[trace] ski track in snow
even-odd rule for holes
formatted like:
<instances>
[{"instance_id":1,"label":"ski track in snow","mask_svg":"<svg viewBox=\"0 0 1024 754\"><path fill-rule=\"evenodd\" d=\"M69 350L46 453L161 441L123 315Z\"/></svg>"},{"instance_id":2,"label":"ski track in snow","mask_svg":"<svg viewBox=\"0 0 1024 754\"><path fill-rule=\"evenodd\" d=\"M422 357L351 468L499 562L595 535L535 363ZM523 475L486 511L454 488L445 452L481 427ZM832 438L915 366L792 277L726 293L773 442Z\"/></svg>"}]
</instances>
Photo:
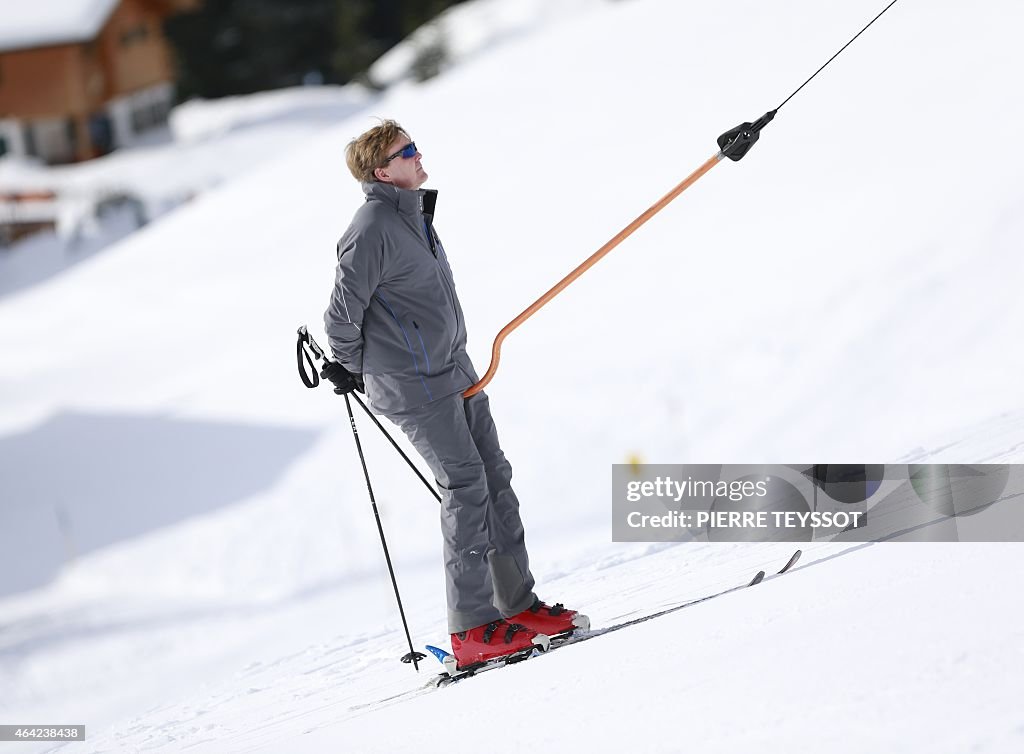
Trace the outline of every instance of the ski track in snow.
<instances>
[{"instance_id":1,"label":"ski track in snow","mask_svg":"<svg viewBox=\"0 0 1024 754\"><path fill-rule=\"evenodd\" d=\"M344 740L346 751L367 752L400 749L412 730L427 729L436 716L495 694L506 701L506 711L528 716L538 742L572 734L550 711L554 704L586 741L588 720L604 732L590 744L596 751L613 751L635 737L649 751L677 751L678 739L667 735L678 724L709 751L730 750L743 741L767 751L786 751L806 734L805 715L818 716L814 736L828 751L858 751L865 741L903 741L907 750L956 751L966 734L945 740L944 723L932 719L917 732L899 716L922 717L921 699L944 709L955 703L964 719L986 708L989 722L1010 714L978 741L978 751L1010 751L1021 733L1008 725L1014 706L995 680L1022 669L1021 628L1007 621L988 627L984 621L1012 616L1016 607L997 597L1010 585L1017 548L1003 545L995 553L978 545L846 545L805 545L805 556L793 571L712 601L444 689L418 689L438 667L431 658L419 677L392 656L373 658L317 646L246 670L194 702L159 707L94 742L98 750L117 750L128 742L144 751L274 751L295 745L304 751L328 751ZM652 600L686 600L685 590L703 595L745 581L757 565L776 571L792 551L791 543L745 549L703 545L697 554L675 548L614 567L614 594L599 580L574 584L598 618L620 611L645 591ZM971 596L976 612L949 614L940 601L952 582ZM494 713L458 713L464 736L485 735ZM643 696L617 700L615 722L595 718L615 688ZM975 578L985 571L971 564L980 553L1001 567L988 584ZM417 750L450 752L452 740L426 735ZM866 732L856 711L870 709L878 734ZM785 698L784 706L765 705L762 693ZM1007 668L993 666L992 649L998 649ZM918 637L911 642L893 640L895 631ZM705 561L683 578L691 558ZM649 721L674 710L670 723ZM795 630L805 641L790 641Z\"/></svg>"},{"instance_id":2,"label":"ski track in snow","mask_svg":"<svg viewBox=\"0 0 1024 754\"><path fill-rule=\"evenodd\" d=\"M223 691L218 691L195 705L159 707L125 730L128 739L148 727L160 728L150 743L170 744L186 740L195 745L196 720L215 708L219 717L230 719L232 706L245 708L245 719L260 719L258 724L237 729L221 726L217 745L240 750L263 741L265 736L284 730L310 732L345 720L359 718L409 699L407 693L438 673L440 666L429 656L418 677L396 662L396 656L363 653L358 643L335 647L311 647L268 664L257 663L237 675ZM759 547L760 553L737 547L734 552L704 553L704 557L682 557L681 549L658 547L659 553L608 555L590 564L581 563L572 583L595 623L595 628L633 617L636 612L653 612L667 604L689 601L746 581L760 565L779 568L793 550L791 543ZM396 676L389 684L374 684L376 675ZM253 716L254 694L264 695L254 704L265 712ZM621 592L630 594L629 610L625 612ZM612 582L620 592L609 595L607 586ZM444 693L448 690L420 689L421 693ZM840 551L851 549L848 545L825 548ZM114 735L108 745L117 746L120 738ZM387 672L396 666L401 671L397 675ZM154 721L175 720L155 726Z\"/></svg>"}]
</instances>

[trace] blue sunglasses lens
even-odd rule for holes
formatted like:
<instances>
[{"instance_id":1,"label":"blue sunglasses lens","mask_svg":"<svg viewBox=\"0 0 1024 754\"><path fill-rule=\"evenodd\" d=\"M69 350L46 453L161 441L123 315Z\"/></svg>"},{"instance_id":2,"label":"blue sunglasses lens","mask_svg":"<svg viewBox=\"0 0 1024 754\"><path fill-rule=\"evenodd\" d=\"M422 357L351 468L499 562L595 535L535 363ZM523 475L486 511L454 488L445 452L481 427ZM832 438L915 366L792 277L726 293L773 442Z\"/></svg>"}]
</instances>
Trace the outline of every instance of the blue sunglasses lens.
<instances>
[{"instance_id":1,"label":"blue sunglasses lens","mask_svg":"<svg viewBox=\"0 0 1024 754\"><path fill-rule=\"evenodd\" d=\"M396 158L401 157L405 159L409 159L415 156L417 152L417 148L415 142L411 142L397 152L387 157L385 161L385 164L389 163Z\"/></svg>"}]
</instances>

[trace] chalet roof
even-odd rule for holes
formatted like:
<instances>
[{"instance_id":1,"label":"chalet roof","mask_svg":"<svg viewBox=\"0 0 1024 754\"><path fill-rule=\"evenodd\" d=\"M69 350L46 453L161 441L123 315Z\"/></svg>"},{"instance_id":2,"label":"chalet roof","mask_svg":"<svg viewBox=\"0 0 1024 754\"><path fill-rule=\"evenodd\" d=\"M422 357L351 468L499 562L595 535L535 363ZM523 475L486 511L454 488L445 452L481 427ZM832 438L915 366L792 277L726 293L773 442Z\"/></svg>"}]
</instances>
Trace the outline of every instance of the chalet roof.
<instances>
[{"instance_id":1,"label":"chalet roof","mask_svg":"<svg viewBox=\"0 0 1024 754\"><path fill-rule=\"evenodd\" d=\"M120 0L0 0L0 52L37 47L86 41L96 37Z\"/></svg>"}]
</instances>

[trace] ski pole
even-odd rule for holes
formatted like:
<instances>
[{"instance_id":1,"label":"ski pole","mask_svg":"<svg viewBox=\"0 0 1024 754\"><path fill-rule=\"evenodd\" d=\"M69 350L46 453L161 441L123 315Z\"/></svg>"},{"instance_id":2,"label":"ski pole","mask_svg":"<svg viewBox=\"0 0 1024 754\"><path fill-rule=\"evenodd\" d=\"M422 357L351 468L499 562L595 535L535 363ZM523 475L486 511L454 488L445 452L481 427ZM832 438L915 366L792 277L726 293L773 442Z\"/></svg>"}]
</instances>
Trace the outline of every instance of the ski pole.
<instances>
[{"instance_id":1,"label":"ski pole","mask_svg":"<svg viewBox=\"0 0 1024 754\"><path fill-rule=\"evenodd\" d=\"M307 328L303 325L298 330L297 357L299 372L303 382L308 388L316 388L320 381L313 359L329 361L324 352L308 332ZM439 504L441 497L391 435L358 396L352 394L352 397L372 421L427 489ZM312 370L312 378L307 374L304 363L304 358Z\"/></svg>"},{"instance_id":2,"label":"ski pole","mask_svg":"<svg viewBox=\"0 0 1024 754\"><path fill-rule=\"evenodd\" d=\"M758 140L760 130L772 120L776 113L854 41L899 0L892 0L889 4L810 77L777 107L766 113L753 123L745 122L719 136L717 140L719 151L646 211L634 220L499 331L492 344L491 362L483 377L463 393L464 398L471 397L482 390L495 376L500 360L501 345L507 336L634 232L726 157L733 161L740 161Z\"/></svg>"},{"instance_id":3,"label":"ski pole","mask_svg":"<svg viewBox=\"0 0 1024 754\"><path fill-rule=\"evenodd\" d=\"M358 396L352 394L351 396L363 410L402 458L425 486L438 503L442 503L441 498L437 491L427 480L413 462L383 426L377 418L368 408Z\"/></svg>"},{"instance_id":4,"label":"ski pole","mask_svg":"<svg viewBox=\"0 0 1024 754\"><path fill-rule=\"evenodd\" d=\"M369 497L404 630L410 651L399 659L404 663L412 663L418 673L418 661L427 658L425 654L415 651L413 645L385 535L379 513L357 427L347 392L344 396L349 421L366 483ZM306 327L302 325L298 330L297 353L298 366L301 379L307 387L314 388L319 385L320 379L314 364L314 358L326 360L326 354L310 336ZM374 417L370 414L379 428L389 439L425 483L426 481L408 458ZM306 372L304 361L309 363L312 370L312 379ZM368 408L356 397L358 402L369 415Z\"/></svg>"},{"instance_id":5,"label":"ski pole","mask_svg":"<svg viewBox=\"0 0 1024 754\"><path fill-rule=\"evenodd\" d=\"M403 663L412 663L418 673L418 661L425 659L426 655L414 650L395 574L386 541L385 535L373 491L354 416L348 394L344 395L348 416L356 446L361 463L371 504L397 603L410 652L400 658Z\"/></svg>"}]
</instances>

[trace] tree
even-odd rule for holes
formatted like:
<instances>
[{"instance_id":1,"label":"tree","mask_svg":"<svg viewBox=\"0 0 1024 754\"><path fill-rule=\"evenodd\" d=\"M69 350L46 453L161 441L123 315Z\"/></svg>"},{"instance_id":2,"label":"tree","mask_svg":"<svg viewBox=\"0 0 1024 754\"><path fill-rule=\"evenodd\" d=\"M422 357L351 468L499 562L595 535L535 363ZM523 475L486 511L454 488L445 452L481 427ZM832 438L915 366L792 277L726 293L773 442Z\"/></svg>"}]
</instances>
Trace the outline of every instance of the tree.
<instances>
[{"instance_id":1,"label":"tree","mask_svg":"<svg viewBox=\"0 0 1024 754\"><path fill-rule=\"evenodd\" d=\"M362 77L373 61L424 23L455 2L449 0L249 0L208 0L196 11L169 17L164 28L177 54L179 99L197 96L210 98L302 84L310 74L316 74L316 80L331 83L343 83Z\"/></svg>"}]
</instances>

